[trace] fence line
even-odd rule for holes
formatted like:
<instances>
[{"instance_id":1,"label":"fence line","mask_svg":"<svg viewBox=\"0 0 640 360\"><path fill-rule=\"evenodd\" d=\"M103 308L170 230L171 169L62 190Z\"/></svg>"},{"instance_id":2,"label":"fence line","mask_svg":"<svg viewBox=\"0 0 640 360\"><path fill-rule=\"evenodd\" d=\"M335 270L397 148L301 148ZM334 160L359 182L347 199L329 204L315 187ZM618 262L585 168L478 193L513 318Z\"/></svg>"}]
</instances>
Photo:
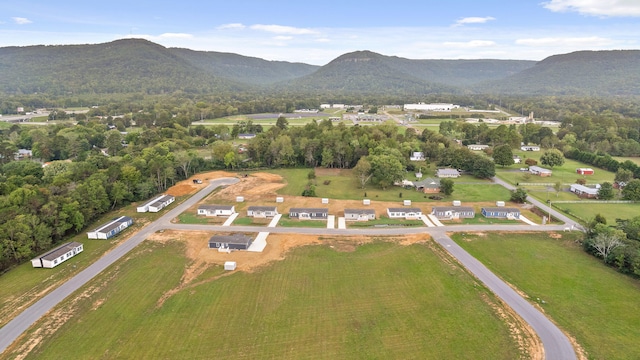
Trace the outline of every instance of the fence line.
<instances>
[{"instance_id":1,"label":"fence line","mask_svg":"<svg viewBox=\"0 0 640 360\"><path fill-rule=\"evenodd\" d=\"M585 203L610 204L622 204L637 203L637 201L623 200L567 200L565 201L552 201L553 204L564 204L583 203L587 204Z\"/></svg>"}]
</instances>

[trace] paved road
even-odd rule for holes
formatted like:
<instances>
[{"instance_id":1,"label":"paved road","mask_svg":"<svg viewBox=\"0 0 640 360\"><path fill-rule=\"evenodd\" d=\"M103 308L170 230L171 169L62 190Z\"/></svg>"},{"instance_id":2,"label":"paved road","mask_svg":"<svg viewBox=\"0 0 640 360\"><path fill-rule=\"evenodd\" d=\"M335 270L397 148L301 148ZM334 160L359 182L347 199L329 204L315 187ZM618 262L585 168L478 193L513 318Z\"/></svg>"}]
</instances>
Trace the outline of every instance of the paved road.
<instances>
[{"instance_id":1,"label":"paved road","mask_svg":"<svg viewBox=\"0 0 640 360\"><path fill-rule=\"evenodd\" d=\"M55 306L109 266L126 254L144 240L150 234L162 229L164 224L177 216L188 208L194 205L217 187L229 185L240 181L234 178L224 178L211 181L210 185L163 215L159 220L152 223L145 227L91 265L29 307L0 329L0 353L4 352L17 338L33 324Z\"/></svg>"},{"instance_id":2,"label":"paved road","mask_svg":"<svg viewBox=\"0 0 640 360\"><path fill-rule=\"evenodd\" d=\"M527 225L455 225L436 228L419 227L399 228L345 229L307 228L286 228L282 227L270 228L268 232L327 235L370 235L374 236L428 233L444 248L499 297L531 325L541 338L547 359L575 359L576 357L569 341L563 333L541 313L485 267L448 237L445 232L478 231L563 231L568 225L531 226ZM28 308L7 324L0 331L0 354L36 321L56 305L135 247L150 234L160 229L230 231L229 227L213 225L173 224L171 220L198 202L218 186L230 185L240 180L233 178L225 178L212 181L210 185L147 226L90 266ZM263 228L252 226L234 226L232 231L247 232L260 232ZM566 219L570 225L576 223L552 210L552 212L557 218ZM530 198L531 203L544 207L544 205ZM508 184L496 181L507 188L514 188Z\"/></svg>"}]
</instances>

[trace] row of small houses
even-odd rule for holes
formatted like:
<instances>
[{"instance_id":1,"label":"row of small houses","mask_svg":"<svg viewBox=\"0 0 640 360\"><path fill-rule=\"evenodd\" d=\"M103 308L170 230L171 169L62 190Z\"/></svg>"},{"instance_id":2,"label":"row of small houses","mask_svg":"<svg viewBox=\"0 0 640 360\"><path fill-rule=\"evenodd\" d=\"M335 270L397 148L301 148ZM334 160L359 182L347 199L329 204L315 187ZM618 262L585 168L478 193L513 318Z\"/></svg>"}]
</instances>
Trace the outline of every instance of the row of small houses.
<instances>
[{"instance_id":1,"label":"row of small houses","mask_svg":"<svg viewBox=\"0 0 640 360\"><path fill-rule=\"evenodd\" d=\"M474 207L456 206L437 206L432 208L431 214L441 220L446 220L468 218L472 218L476 215ZM328 208L289 208L289 217L293 219L318 220L327 220L329 213ZM482 215L488 218L519 219L520 215L520 209L514 208L499 206L500 207L483 207L481 211ZM232 216L235 212L235 206L231 205L202 205L198 207L198 214L206 216ZM421 217L423 214L421 208L411 207L400 207L396 208L387 208L386 214L389 218L400 219L413 219ZM345 220L363 221L376 220L376 215L375 210L371 209L361 208L359 209L344 209L344 214ZM277 206L249 206L247 210L247 216L261 218L278 216Z\"/></svg>"}]
</instances>

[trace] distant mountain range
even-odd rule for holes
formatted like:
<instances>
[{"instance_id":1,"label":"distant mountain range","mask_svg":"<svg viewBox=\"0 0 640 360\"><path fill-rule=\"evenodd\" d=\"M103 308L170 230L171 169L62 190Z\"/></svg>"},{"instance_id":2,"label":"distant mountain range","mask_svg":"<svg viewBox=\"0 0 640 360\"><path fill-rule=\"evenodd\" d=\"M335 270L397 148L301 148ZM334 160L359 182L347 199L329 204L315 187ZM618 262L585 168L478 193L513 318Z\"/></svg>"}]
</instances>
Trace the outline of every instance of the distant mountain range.
<instances>
[{"instance_id":1,"label":"distant mountain range","mask_svg":"<svg viewBox=\"0 0 640 360\"><path fill-rule=\"evenodd\" d=\"M45 46L9 47L0 48L0 92L11 94L47 93L56 95L83 94L147 93L152 94L181 92L188 93L219 93L253 91L277 91L316 94L326 93L355 94L418 95L447 92L455 94L472 93L539 95L591 95L595 96L640 95L640 50L608 51L583 51L549 57L539 62L518 60L414 60L364 51L358 51L342 55L324 66L278 61L271 61L229 53L197 51L178 48L168 48L142 39L125 39L102 44Z\"/></svg>"}]
</instances>

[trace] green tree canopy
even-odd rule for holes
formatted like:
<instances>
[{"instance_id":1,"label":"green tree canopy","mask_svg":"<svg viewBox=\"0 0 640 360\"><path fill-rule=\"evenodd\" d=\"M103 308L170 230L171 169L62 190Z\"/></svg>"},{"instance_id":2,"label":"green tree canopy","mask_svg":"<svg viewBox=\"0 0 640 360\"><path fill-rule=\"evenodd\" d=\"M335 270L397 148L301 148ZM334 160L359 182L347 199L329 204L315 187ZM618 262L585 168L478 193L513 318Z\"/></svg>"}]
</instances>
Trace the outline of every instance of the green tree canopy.
<instances>
[{"instance_id":1,"label":"green tree canopy","mask_svg":"<svg viewBox=\"0 0 640 360\"><path fill-rule=\"evenodd\" d=\"M560 166L564 164L565 160L564 156L560 150L556 149L549 149L543 153L540 159L541 164L549 166L553 168L555 166Z\"/></svg>"}]
</instances>

